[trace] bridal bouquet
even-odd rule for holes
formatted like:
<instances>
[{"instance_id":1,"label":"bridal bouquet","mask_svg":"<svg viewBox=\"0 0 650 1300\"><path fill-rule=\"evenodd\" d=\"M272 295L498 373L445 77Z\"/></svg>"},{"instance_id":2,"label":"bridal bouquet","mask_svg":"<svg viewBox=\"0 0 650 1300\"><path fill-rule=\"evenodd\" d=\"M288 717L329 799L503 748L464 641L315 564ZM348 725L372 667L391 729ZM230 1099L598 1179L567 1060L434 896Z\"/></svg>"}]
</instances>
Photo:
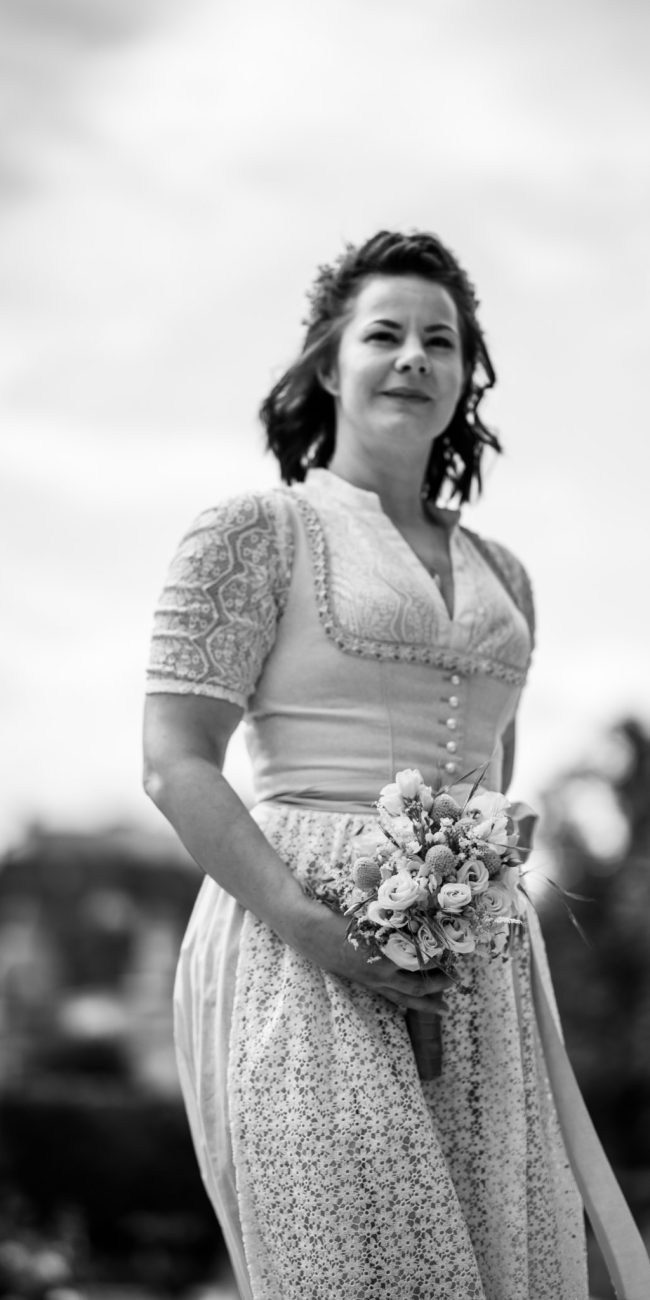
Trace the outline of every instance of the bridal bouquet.
<instances>
[{"instance_id":1,"label":"bridal bouquet","mask_svg":"<svg viewBox=\"0 0 650 1300\"><path fill-rule=\"evenodd\" d=\"M378 825L356 837L349 847L348 869L335 883L336 904L351 918L347 937L352 944L368 946L370 961L384 955L403 969L414 971L440 968L463 988L457 969L461 957L478 952L489 958L505 957L515 928L521 924L516 890L519 862L517 818L532 813L526 805L510 803L502 794L481 789L481 778L471 786L447 786L434 793L417 769L405 769L381 790L377 803ZM431 1013L408 1011L407 1022L421 1077L434 1078L441 1070L440 1017Z\"/></svg>"}]
</instances>

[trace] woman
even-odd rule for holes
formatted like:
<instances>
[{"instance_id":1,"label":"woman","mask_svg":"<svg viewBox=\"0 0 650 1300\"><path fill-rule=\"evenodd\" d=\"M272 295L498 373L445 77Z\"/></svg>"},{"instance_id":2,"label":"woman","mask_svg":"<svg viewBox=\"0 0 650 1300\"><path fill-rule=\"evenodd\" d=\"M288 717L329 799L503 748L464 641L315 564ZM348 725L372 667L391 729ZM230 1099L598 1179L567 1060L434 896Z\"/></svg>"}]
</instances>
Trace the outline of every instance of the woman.
<instances>
[{"instance_id":1,"label":"woman","mask_svg":"<svg viewBox=\"0 0 650 1300\"><path fill-rule=\"evenodd\" d=\"M146 788L206 875L183 945L176 988L178 1060L198 1160L230 1253L242 1300L425 1298L449 1300L584 1300L587 1293L582 1207L561 1136L532 1005L529 934L510 959L476 967L470 998L448 989L441 972L409 973L382 959L371 963L345 939L346 921L316 900L310 887L327 875L351 837L373 822L373 801L398 768L416 767L436 786L486 764L485 787L504 790L512 770L515 716L532 649L532 608L527 575L509 552L460 528L458 511L438 504L442 492L464 503L479 480L483 447L499 447L477 413L482 391L495 381L469 281L453 255L433 235L381 233L318 274L303 351L266 399L261 412L287 488L245 495L203 514L181 543L161 599L153 641L145 724ZM419 1079L404 1019L408 1008L443 1011L443 1074L429 1083ZM259 801L249 814L220 773L228 739L244 716Z\"/></svg>"}]
</instances>

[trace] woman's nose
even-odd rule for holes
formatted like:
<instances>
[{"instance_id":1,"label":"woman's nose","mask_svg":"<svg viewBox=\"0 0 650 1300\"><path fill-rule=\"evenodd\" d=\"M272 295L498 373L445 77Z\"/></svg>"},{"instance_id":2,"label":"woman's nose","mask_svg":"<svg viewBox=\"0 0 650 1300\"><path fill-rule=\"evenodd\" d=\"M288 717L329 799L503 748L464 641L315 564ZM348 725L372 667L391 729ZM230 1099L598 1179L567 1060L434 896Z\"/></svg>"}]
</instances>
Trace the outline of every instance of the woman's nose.
<instances>
[{"instance_id":1,"label":"woman's nose","mask_svg":"<svg viewBox=\"0 0 650 1300\"><path fill-rule=\"evenodd\" d=\"M430 360L427 352L418 339L406 340L395 360L395 367L401 373L408 371L420 374L427 374L430 368Z\"/></svg>"}]
</instances>

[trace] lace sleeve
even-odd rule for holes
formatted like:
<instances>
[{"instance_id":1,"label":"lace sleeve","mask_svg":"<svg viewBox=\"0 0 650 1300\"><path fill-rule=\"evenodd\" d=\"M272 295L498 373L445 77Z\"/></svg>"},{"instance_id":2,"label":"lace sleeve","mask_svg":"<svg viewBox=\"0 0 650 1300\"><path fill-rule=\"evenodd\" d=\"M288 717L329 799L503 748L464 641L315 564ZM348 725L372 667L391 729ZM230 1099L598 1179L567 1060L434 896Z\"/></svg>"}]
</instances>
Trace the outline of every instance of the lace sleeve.
<instances>
[{"instance_id":1,"label":"lace sleeve","mask_svg":"<svg viewBox=\"0 0 650 1300\"><path fill-rule=\"evenodd\" d=\"M513 553L499 543L482 539L484 547L489 551L493 565L497 569L504 584L527 621L531 639L531 649L534 649L536 628L534 599L531 581L526 569Z\"/></svg>"},{"instance_id":2,"label":"lace sleeve","mask_svg":"<svg viewBox=\"0 0 650 1300\"><path fill-rule=\"evenodd\" d=\"M290 581L293 553L293 535L289 515L281 491L237 497L201 514L183 538L171 564L155 614L146 689L148 693L193 694L225 699L243 707L252 693L275 639L277 622L284 609Z\"/></svg>"},{"instance_id":3,"label":"lace sleeve","mask_svg":"<svg viewBox=\"0 0 650 1300\"><path fill-rule=\"evenodd\" d=\"M484 538L465 528L466 533L497 575L518 608L525 617L529 629L531 645L531 653L534 648L536 628L534 599L531 582L527 572L523 565L512 552L499 543Z\"/></svg>"}]
</instances>

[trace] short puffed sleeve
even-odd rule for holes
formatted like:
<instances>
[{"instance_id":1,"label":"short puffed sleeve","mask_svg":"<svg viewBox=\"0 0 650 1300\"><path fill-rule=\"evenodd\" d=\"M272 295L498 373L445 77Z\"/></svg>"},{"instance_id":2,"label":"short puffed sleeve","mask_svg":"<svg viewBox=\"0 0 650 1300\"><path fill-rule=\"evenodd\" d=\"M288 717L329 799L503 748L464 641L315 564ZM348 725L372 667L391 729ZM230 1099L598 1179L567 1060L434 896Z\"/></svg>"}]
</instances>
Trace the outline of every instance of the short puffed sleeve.
<instances>
[{"instance_id":1,"label":"short puffed sleeve","mask_svg":"<svg viewBox=\"0 0 650 1300\"><path fill-rule=\"evenodd\" d=\"M508 548L497 542L479 537L472 532L470 535L479 549L494 569L519 609L524 616L528 625L532 649L535 644L536 624L534 599L532 585L527 571L522 563Z\"/></svg>"},{"instance_id":2,"label":"short puffed sleeve","mask_svg":"<svg viewBox=\"0 0 650 1300\"><path fill-rule=\"evenodd\" d=\"M236 497L202 513L184 536L173 559L155 613L146 689L148 693L192 694L224 699L244 707L253 693L265 661L274 644L277 624L284 610L290 582L293 554L293 534L288 506L281 490L251 494Z\"/></svg>"}]
</instances>

